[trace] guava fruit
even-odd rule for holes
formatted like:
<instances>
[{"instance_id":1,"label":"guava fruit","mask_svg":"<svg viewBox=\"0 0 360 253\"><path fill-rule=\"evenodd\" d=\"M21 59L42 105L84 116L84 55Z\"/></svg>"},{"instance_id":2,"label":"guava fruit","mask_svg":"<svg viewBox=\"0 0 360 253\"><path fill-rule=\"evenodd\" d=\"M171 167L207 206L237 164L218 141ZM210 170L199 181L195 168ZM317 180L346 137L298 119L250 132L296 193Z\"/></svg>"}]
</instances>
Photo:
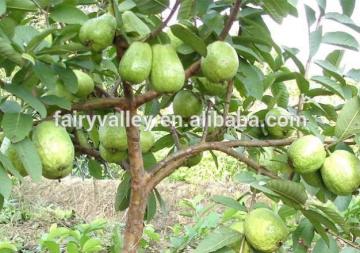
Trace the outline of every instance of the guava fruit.
<instances>
[{"instance_id":1,"label":"guava fruit","mask_svg":"<svg viewBox=\"0 0 360 253\"><path fill-rule=\"evenodd\" d=\"M43 168L43 177L50 179L60 179L70 174L72 170L73 166L74 156L74 147L70 137L64 127L58 126L52 121L45 121L36 126L33 132L32 140L37 150L41 160Z\"/></svg>"},{"instance_id":2,"label":"guava fruit","mask_svg":"<svg viewBox=\"0 0 360 253\"><path fill-rule=\"evenodd\" d=\"M281 122L282 123L290 122L290 113L286 110L282 108L278 107L279 108L274 108L268 111L268 112L265 117L265 120L267 124L266 127L269 133L272 137L280 139L288 137L293 133L293 129L290 125L285 126L281 126ZM283 117L287 117L289 121L284 121ZM269 125L272 124L274 125Z\"/></svg>"},{"instance_id":3,"label":"guava fruit","mask_svg":"<svg viewBox=\"0 0 360 253\"><path fill-rule=\"evenodd\" d=\"M168 36L169 37L171 46L176 50L182 45L184 44L182 40L181 40L173 34L171 30L167 31L166 33Z\"/></svg>"},{"instance_id":4,"label":"guava fruit","mask_svg":"<svg viewBox=\"0 0 360 253\"><path fill-rule=\"evenodd\" d=\"M179 91L183 87L185 80L185 72L182 64L176 53L176 52L170 44L163 45L157 44L152 46L153 58L151 77L151 85L154 90L159 92L166 93L173 93Z\"/></svg>"},{"instance_id":5,"label":"guava fruit","mask_svg":"<svg viewBox=\"0 0 360 253\"><path fill-rule=\"evenodd\" d=\"M140 133L140 144L142 152L142 153L146 153L151 149L155 142L155 140L154 136L151 131L145 131L141 130Z\"/></svg>"},{"instance_id":6,"label":"guava fruit","mask_svg":"<svg viewBox=\"0 0 360 253\"><path fill-rule=\"evenodd\" d=\"M100 145L99 148L99 152L101 157L106 161L112 163L118 163L126 159L127 157L127 152L125 151L120 151L113 149L107 149Z\"/></svg>"},{"instance_id":7,"label":"guava fruit","mask_svg":"<svg viewBox=\"0 0 360 253\"><path fill-rule=\"evenodd\" d=\"M201 92L206 95L212 96L225 97L227 92L227 85L224 83L220 83L222 82L215 83L210 81L206 78L205 77L202 77L198 78L198 87Z\"/></svg>"},{"instance_id":8,"label":"guava fruit","mask_svg":"<svg viewBox=\"0 0 360 253\"><path fill-rule=\"evenodd\" d=\"M28 175L28 174L22 162L21 161L20 157L18 155L16 150L12 144L11 143L6 151L6 154L12 163L15 168L20 174L20 175L24 177Z\"/></svg>"},{"instance_id":9,"label":"guava fruit","mask_svg":"<svg viewBox=\"0 0 360 253\"><path fill-rule=\"evenodd\" d=\"M115 17L109 14L105 14L101 16L94 18L88 20L81 26L79 34L79 38L81 42L86 46L90 47L93 51L97 52L101 51L111 45L112 45L115 35L117 24Z\"/></svg>"},{"instance_id":10,"label":"guava fruit","mask_svg":"<svg viewBox=\"0 0 360 253\"><path fill-rule=\"evenodd\" d=\"M121 151L126 151L128 147L127 140L126 128L118 125L117 126L109 123L111 122L107 122L103 125L105 126L100 126L99 131L99 136L100 144L105 148L110 150L111 149Z\"/></svg>"},{"instance_id":11,"label":"guava fruit","mask_svg":"<svg viewBox=\"0 0 360 253\"><path fill-rule=\"evenodd\" d=\"M238 56L235 50L231 45L226 42L216 41L207 46L207 53L206 57L203 57L201 61L201 68L204 75L211 81L216 83L221 81L228 80L232 79L236 74L239 66L239 61Z\"/></svg>"},{"instance_id":12,"label":"guava fruit","mask_svg":"<svg viewBox=\"0 0 360 253\"><path fill-rule=\"evenodd\" d=\"M133 42L127 50L120 62L119 68L119 72L121 77L123 81L127 81L133 84L138 84L143 82L149 77L151 69L152 63L152 50L149 44L141 42Z\"/></svg>"},{"instance_id":13,"label":"guava fruit","mask_svg":"<svg viewBox=\"0 0 360 253\"><path fill-rule=\"evenodd\" d=\"M273 252L277 250L286 240L289 232L286 226L281 218L276 214L270 210L265 208L259 208L253 210L246 216L245 221L244 228L244 232L247 242L255 249L264 252Z\"/></svg>"},{"instance_id":14,"label":"guava fruit","mask_svg":"<svg viewBox=\"0 0 360 253\"><path fill-rule=\"evenodd\" d=\"M337 150L330 155L330 156L326 158L324 163L321 169L321 173L323 181L328 190L337 195L349 195L355 191L356 189L360 187L360 160L353 154L347 151L343 150Z\"/></svg>"},{"instance_id":15,"label":"guava fruit","mask_svg":"<svg viewBox=\"0 0 360 253\"><path fill-rule=\"evenodd\" d=\"M195 166L200 163L203 157L203 153L199 153L199 154L194 155L188 158L184 164L187 167L191 167ZM185 149L189 147L190 143L189 142L186 138L180 138L179 142L180 144L181 149Z\"/></svg>"},{"instance_id":16,"label":"guava fruit","mask_svg":"<svg viewBox=\"0 0 360 253\"><path fill-rule=\"evenodd\" d=\"M320 171L317 171L312 173L302 174L301 176L305 182L311 186L316 187L318 188L323 187L323 183Z\"/></svg>"},{"instance_id":17,"label":"guava fruit","mask_svg":"<svg viewBox=\"0 0 360 253\"><path fill-rule=\"evenodd\" d=\"M74 70L74 72L77 78L78 84L78 90L75 95L80 98L85 98L93 92L95 87L93 79L87 74L79 70Z\"/></svg>"},{"instance_id":18,"label":"guava fruit","mask_svg":"<svg viewBox=\"0 0 360 253\"><path fill-rule=\"evenodd\" d=\"M293 142L290 146L288 150L288 157L291 162L292 166L296 172L302 174L311 173L316 171L320 169L324 162L326 157L326 152L322 142L318 137L312 135L308 135L300 138Z\"/></svg>"},{"instance_id":19,"label":"guava fruit","mask_svg":"<svg viewBox=\"0 0 360 253\"><path fill-rule=\"evenodd\" d=\"M192 91L187 90L183 90L178 92L174 98L173 103L173 110L174 114L178 115L186 119L187 119L194 115L199 115L202 111L202 102L200 98L195 95Z\"/></svg>"}]
</instances>

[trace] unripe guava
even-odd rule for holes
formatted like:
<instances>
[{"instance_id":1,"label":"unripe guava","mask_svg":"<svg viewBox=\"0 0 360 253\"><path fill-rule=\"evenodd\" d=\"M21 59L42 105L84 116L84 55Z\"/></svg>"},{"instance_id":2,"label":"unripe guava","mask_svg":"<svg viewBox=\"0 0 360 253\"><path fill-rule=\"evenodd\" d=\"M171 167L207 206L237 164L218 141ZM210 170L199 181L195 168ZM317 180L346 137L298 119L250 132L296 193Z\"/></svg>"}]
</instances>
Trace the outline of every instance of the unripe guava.
<instances>
[{"instance_id":1,"label":"unripe guava","mask_svg":"<svg viewBox=\"0 0 360 253\"><path fill-rule=\"evenodd\" d=\"M99 131L99 136L100 144L105 148L110 150L113 149L113 150L126 151L128 147L127 140L126 128L118 125L111 124L109 121L104 124L104 126L100 126Z\"/></svg>"},{"instance_id":2,"label":"unripe guava","mask_svg":"<svg viewBox=\"0 0 360 253\"><path fill-rule=\"evenodd\" d=\"M12 144L11 143L6 151L6 154L12 163L15 168L20 174L20 175L24 177L28 175L28 174L22 162L21 161L20 157L18 155L16 150Z\"/></svg>"},{"instance_id":3,"label":"unripe guava","mask_svg":"<svg viewBox=\"0 0 360 253\"><path fill-rule=\"evenodd\" d=\"M200 163L203 157L203 153L199 153L199 154L194 155L187 159L184 165L187 167L191 167L195 166ZM189 142L186 138L182 138L179 140L181 149L185 149L189 147L190 143Z\"/></svg>"},{"instance_id":4,"label":"unripe guava","mask_svg":"<svg viewBox=\"0 0 360 253\"><path fill-rule=\"evenodd\" d=\"M150 151L155 142L155 140L154 136L151 131L145 131L141 130L140 133L140 144L142 152L142 153L146 153Z\"/></svg>"},{"instance_id":5,"label":"unripe guava","mask_svg":"<svg viewBox=\"0 0 360 253\"><path fill-rule=\"evenodd\" d=\"M55 125L55 123L51 121L45 121L36 126L33 132L32 140L37 150L41 160L43 168L43 177L50 179L60 179L70 174L72 170L73 166L74 156L74 147L70 137L65 128Z\"/></svg>"},{"instance_id":6,"label":"unripe guava","mask_svg":"<svg viewBox=\"0 0 360 253\"><path fill-rule=\"evenodd\" d=\"M187 90L183 90L178 92L174 98L173 103L173 108L174 114L179 115L184 118L187 119L194 115L199 115L202 111L202 102L200 98L195 95L192 91Z\"/></svg>"},{"instance_id":7,"label":"unripe guava","mask_svg":"<svg viewBox=\"0 0 360 253\"><path fill-rule=\"evenodd\" d=\"M220 83L222 82L215 83L210 81L206 78L205 77L202 77L198 78L198 82L199 89L203 94L211 96L225 97L227 92L227 85L224 83Z\"/></svg>"},{"instance_id":8,"label":"unripe guava","mask_svg":"<svg viewBox=\"0 0 360 253\"><path fill-rule=\"evenodd\" d=\"M238 56L235 50L231 45L226 42L216 41L207 46L207 53L206 57L203 57L201 61L201 68L205 76L211 81L216 83L221 81L228 80L232 79L236 74L239 66L239 61Z\"/></svg>"},{"instance_id":9,"label":"unripe guava","mask_svg":"<svg viewBox=\"0 0 360 253\"><path fill-rule=\"evenodd\" d=\"M115 17L109 14L104 14L102 16L90 19L85 22L82 26L79 33L79 39L85 46L89 46L92 50L97 52L103 50L111 45L112 45L115 35L117 24Z\"/></svg>"},{"instance_id":10,"label":"unripe guava","mask_svg":"<svg viewBox=\"0 0 360 253\"><path fill-rule=\"evenodd\" d=\"M169 37L171 46L176 50L177 50L177 48L184 44L182 40L181 40L173 34L171 30L170 30L166 32Z\"/></svg>"},{"instance_id":11,"label":"unripe guava","mask_svg":"<svg viewBox=\"0 0 360 253\"><path fill-rule=\"evenodd\" d=\"M324 162L326 157L326 152L322 142L318 137L312 135L308 135L298 139L291 144L288 150L288 156L296 172L302 174L311 173L316 171L320 169Z\"/></svg>"},{"instance_id":12,"label":"unripe guava","mask_svg":"<svg viewBox=\"0 0 360 253\"><path fill-rule=\"evenodd\" d=\"M280 126L282 125L278 124L283 122L282 118L287 116L288 120L287 122L291 123L290 122L290 113L286 110L282 108L278 107L279 108L274 108L269 111L268 112L265 117L267 123L274 124L274 126L267 125L266 127L269 133L272 137L280 139L288 137L293 133L293 128L290 126Z\"/></svg>"},{"instance_id":13,"label":"unripe guava","mask_svg":"<svg viewBox=\"0 0 360 253\"><path fill-rule=\"evenodd\" d=\"M289 232L285 224L281 218L276 214L270 210L265 208L259 208L251 211L246 217L244 227L244 232L247 242L249 242L253 248L262 252L273 252L277 250L286 240Z\"/></svg>"},{"instance_id":14,"label":"unripe guava","mask_svg":"<svg viewBox=\"0 0 360 253\"><path fill-rule=\"evenodd\" d=\"M106 161L112 163L118 163L126 159L127 157L127 152L125 151L120 151L113 149L107 149L100 145L99 148L99 152L101 157Z\"/></svg>"},{"instance_id":15,"label":"unripe guava","mask_svg":"<svg viewBox=\"0 0 360 253\"><path fill-rule=\"evenodd\" d=\"M95 87L93 79L87 74L79 70L74 70L74 72L77 78L78 84L78 90L75 95L80 98L85 98L93 92Z\"/></svg>"},{"instance_id":16,"label":"unripe guava","mask_svg":"<svg viewBox=\"0 0 360 253\"><path fill-rule=\"evenodd\" d=\"M176 52L170 44L162 45L157 44L152 47L153 59L151 75L151 85L154 90L159 92L166 93L171 93L179 91L183 87L185 80L185 72L182 64L176 53Z\"/></svg>"},{"instance_id":17,"label":"unripe guava","mask_svg":"<svg viewBox=\"0 0 360 253\"><path fill-rule=\"evenodd\" d=\"M333 193L337 195L349 195L355 191L356 189L360 187L360 160L353 154L347 151L343 150L336 150L326 159L321 169L322 178L326 187Z\"/></svg>"},{"instance_id":18,"label":"unripe guava","mask_svg":"<svg viewBox=\"0 0 360 253\"><path fill-rule=\"evenodd\" d=\"M120 62L119 69L120 75L123 81L127 81L133 84L138 84L143 82L149 77L151 69L152 63L152 50L149 44L141 42L133 42L124 55Z\"/></svg>"}]
</instances>

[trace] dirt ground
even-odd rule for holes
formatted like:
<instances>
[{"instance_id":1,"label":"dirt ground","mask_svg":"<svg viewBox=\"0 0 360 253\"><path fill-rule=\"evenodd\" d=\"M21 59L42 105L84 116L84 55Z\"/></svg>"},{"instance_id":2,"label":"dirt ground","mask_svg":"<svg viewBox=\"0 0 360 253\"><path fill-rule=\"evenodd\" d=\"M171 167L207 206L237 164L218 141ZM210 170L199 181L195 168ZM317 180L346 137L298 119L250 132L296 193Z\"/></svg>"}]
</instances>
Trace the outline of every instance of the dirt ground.
<instances>
[{"instance_id":1,"label":"dirt ground","mask_svg":"<svg viewBox=\"0 0 360 253\"><path fill-rule=\"evenodd\" d=\"M60 223L59 226L70 226L83 222L90 222L96 218L104 218L110 222L125 223L125 213L121 212L116 212L114 208L114 202L118 181L112 180L92 181L94 180L83 180L79 178L67 178L60 182L45 180L40 183L33 183L28 179L20 186L14 190L14 200L18 201L19 207L25 206L31 208L30 217L12 221L5 224L0 224L0 241L5 239L18 242L24 245L25 248L34 250L39 241L40 235L48 231L49 227L54 223ZM229 196L238 196L243 192L249 190L244 186L237 185L230 183L215 183L200 185L189 184L182 182L170 182L166 181L159 185L158 189L165 201L168 209L166 214L159 212L156 217L152 222L156 230L164 238L170 226L179 222L183 225L191 223L191 220L179 215L179 200L186 198L190 199L198 195L203 195L207 200L210 196L222 194ZM74 219L54 220L54 216L57 216L56 210L66 210L73 213Z\"/></svg>"}]
</instances>

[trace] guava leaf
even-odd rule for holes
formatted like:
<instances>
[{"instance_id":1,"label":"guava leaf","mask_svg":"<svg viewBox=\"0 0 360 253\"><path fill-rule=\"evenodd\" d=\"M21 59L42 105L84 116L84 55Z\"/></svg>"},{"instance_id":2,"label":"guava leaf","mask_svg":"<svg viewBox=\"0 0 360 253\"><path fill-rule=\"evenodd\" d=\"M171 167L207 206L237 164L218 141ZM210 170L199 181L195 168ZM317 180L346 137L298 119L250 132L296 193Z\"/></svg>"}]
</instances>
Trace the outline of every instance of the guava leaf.
<instances>
[{"instance_id":1,"label":"guava leaf","mask_svg":"<svg viewBox=\"0 0 360 253\"><path fill-rule=\"evenodd\" d=\"M83 24L86 20L87 22L88 18L86 14L79 9L73 6L65 4L64 4L56 6L50 13L50 18L57 22L59 22L67 24Z\"/></svg>"},{"instance_id":2,"label":"guava leaf","mask_svg":"<svg viewBox=\"0 0 360 253\"><path fill-rule=\"evenodd\" d=\"M3 116L2 123L2 127L4 131L6 137L8 138L14 143L18 142L22 140L27 136L28 136L30 131L31 131L33 124L33 120L31 116L31 115L20 113L5 113Z\"/></svg>"},{"instance_id":3,"label":"guava leaf","mask_svg":"<svg viewBox=\"0 0 360 253\"><path fill-rule=\"evenodd\" d=\"M6 199L9 197L12 189L12 182L7 173L3 167L4 166L0 165L0 183L1 181L0 188L0 195L1 195Z\"/></svg>"},{"instance_id":4,"label":"guava leaf","mask_svg":"<svg viewBox=\"0 0 360 253\"><path fill-rule=\"evenodd\" d=\"M336 123L335 131L335 135L339 140L343 140L355 134L360 133L360 97L356 96L345 104L342 110L340 111L338 119Z\"/></svg>"}]
</instances>

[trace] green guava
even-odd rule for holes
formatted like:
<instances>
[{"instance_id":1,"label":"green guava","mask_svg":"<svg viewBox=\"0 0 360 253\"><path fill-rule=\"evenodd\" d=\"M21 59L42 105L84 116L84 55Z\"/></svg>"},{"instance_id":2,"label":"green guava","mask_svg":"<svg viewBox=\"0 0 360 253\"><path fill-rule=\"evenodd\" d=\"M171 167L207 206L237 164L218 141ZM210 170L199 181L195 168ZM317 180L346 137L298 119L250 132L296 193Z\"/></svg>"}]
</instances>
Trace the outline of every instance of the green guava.
<instances>
[{"instance_id":1,"label":"green guava","mask_svg":"<svg viewBox=\"0 0 360 253\"><path fill-rule=\"evenodd\" d=\"M150 151L155 142L155 140L154 136L151 131L145 131L141 130L140 133L140 144L142 152L142 153L146 153Z\"/></svg>"},{"instance_id":2,"label":"green guava","mask_svg":"<svg viewBox=\"0 0 360 253\"><path fill-rule=\"evenodd\" d=\"M88 20L81 26L79 34L79 38L82 43L86 46L90 47L92 51L98 52L103 50L108 47L112 45L115 35L117 24L115 17L109 14L105 14L101 16L94 18Z\"/></svg>"},{"instance_id":3,"label":"green guava","mask_svg":"<svg viewBox=\"0 0 360 253\"><path fill-rule=\"evenodd\" d=\"M101 157L106 161L112 163L118 163L126 159L127 157L127 152L125 151L120 151L113 149L107 149L100 145L99 148L99 152Z\"/></svg>"},{"instance_id":4,"label":"green guava","mask_svg":"<svg viewBox=\"0 0 360 253\"><path fill-rule=\"evenodd\" d=\"M20 175L24 177L28 175L28 174L22 162L21 161L20 157L18 155L16 150L12 144L11 143L6 151L6 155L7 155L9 159L12 163L15 168L20 174Z\"/></svg>"},{"instance_id":5,"label":"green guava","mask_svg":"<svg viewBox=\"0 0 360 253\"><path fill-rule=\"evenodd\" d=\"M200 163L203 157L203 153L198 153L200 154L197 154L188 158L184 164L187 167L191 167L195 166ZM181 149L185 149L189 147L190 143L189 142L186 138L180 138L180 141L179 139Z\"/></svg>"},{"instance_id":6,"label":"green guava","mask_svg":"<svg viewBox=\"0 0 360 253\"><path fill-rule=\"evenodd\" d=\"M290 113L286 110L282 108L278 107L279 108L274 108L269 111L268 112L265 117L266 124L267 123L274 124L273 126L267 125L266 126L267 129L270 135L274 138L280 139L288 137L293 133L293 128L290 126L282 126L277 123L283 123L283 119L279 117L290 117Z\"/></svg>"},{"instance_id":7,"label":"green guava","mask_svg":"<svg viewBox=\"0 0 360 253\"><path fill-rule=\"evenodd\" d=\"M326 158L321 171L322 178L325 185L331 192L337 195L349 195L353 193L356 189L360 187L360 160L353 154L347 151L343 150L336 150L327 158Z\"/></svg>"},{"instance_id":8,"label":"green guava","mask_svg":"<svg viewBox=\"0 0 360 253\"><path fill-rule=\"evenodd\" d=\"M140 42L133 42L127 50L120 62L119 68L119 72L121 77L123 81L127 81L133 84L138 84L144 82L149 76L151 71L152 61L152 50L150 45L146 43Z\"/></svg>"},{"instance_id":9,"label":"green guava","mask_svg":"<svg viewBox=\"0 0 360 253\"><path fill-rule=\"evenodd\" d=\"M197 96L191 91L187 90L183 90L178 92L174 98L173 103L173 110L174 114L178 115L186 119L187 119L194 115L198 115L201 114L203 108L201 99Z\"/></svg>"},{"instance_id":10,"label":"green guava","mask_svg":"<svg viewBox=\"0 0 360 253\"><path fill-rule=\"evenodd\" d=\"M288 157L291 162L292 166L296 172L302 174L311 173L316 171L320 169L324 162L326 157L326 152L322 142L318 137L312 135L308 135L298 139L291 144L288 150Z\"/></svg>"},{"instance_id":11,"label":"green guava","mask_svg":"<svg viewBox=\"0 0 360 253\"><path fill-rule=\"evenodd\" d=\"M222 98L226 96L227 90L227 86L226 84L221 82L215 83L208 80L207 78L203 77L199 77L198 80L198 87L201 92L206 95L213 96L217 96Z\"/></svg>"},{"instance_id":12,"label":"green guava","mask_svg":"<svg viewBox=\"0 0 360 253\"><path fill-rule=\"evenodd\" d=\"M207 53L206 57L203 57L201 61L201 68L203 73L207 79L213 82L217 83L221 81L228 80L232 79L236 74L239 66L239 61L238 56L235 50L231 45L226 42L216 41L207 46Z\"/></svg>"},{"instance_id":13,"label":"green guava","mask_svg":"<svg viewBox=\"0 0 360 253\"><path fill-rule=\"evenodd\" d=\"M179 91L183 87L185 80L185 71L183 66L173 47L169 44L163 45L157 44L152 46L153 58L151 76L151 85L154 90L158 92L165 93L173 93Z\"/></svg>"},{"instance_id":14,"label":"green guava","mask_svg":"<svg viewBox=\"0 0 360 253\"><path fill-rule=\"evenodd\" d=\"M78 90L75 95L80 98L85 98L93 92L94 90L95 85L93 79L87 74L79 70L74 70L74 72L77 78L78 84Z\"/></svg>"},{"instance_id":15,"label":"green guava","mask_svg":"<svg viewBox=\"0 0 360 253\"><path fill-rule=\"evenodd\" d=\"M171 46L176 50L182 45L184 44L182 40L181 40L173 34L171 30L170 30L166 32L169 37Z\"/></svg>"},{"instance_id":16,"label":"green guava","mask_svg":"<svg viewBox=\"0 0 360 253\"><path fill-rule=\"evenodd\" d=\"M50 179L60 179L70 174L72 170L73 166L74 156L74 147L70 137L65 128L58 126L52 121L45 121L36 126L33 132L32 140L37 150L41 160L43 168L43 177Z\"/></svg>"},{"instance_id":17,"label":"green guava","mask_svg":"<svg viewBox=\"0 0 360 253\"><path fill-rule=\"evenodd\" d=\"M105 148L110 150L111 149L121 151L126 151L128 147L126 129L118 124L113 124L109 121L108 121L102 126L100 126L99 131L99 140L101 145Z\"/></svg>"},{"instance_id":18,"label":"green guava","mask_svg":"<svg viewBox=\"0 0 360 253\"><path fill-rule=\"evenodd\" d=\"M246 217L244 227L244 232L247 242L251 244L254 249L264 252L273 252L277 250L286 240L289 232L285 224L281 218L276 214L270 210L265 208L260 208L252 210Z\"/></svg>"}]
</instances>

